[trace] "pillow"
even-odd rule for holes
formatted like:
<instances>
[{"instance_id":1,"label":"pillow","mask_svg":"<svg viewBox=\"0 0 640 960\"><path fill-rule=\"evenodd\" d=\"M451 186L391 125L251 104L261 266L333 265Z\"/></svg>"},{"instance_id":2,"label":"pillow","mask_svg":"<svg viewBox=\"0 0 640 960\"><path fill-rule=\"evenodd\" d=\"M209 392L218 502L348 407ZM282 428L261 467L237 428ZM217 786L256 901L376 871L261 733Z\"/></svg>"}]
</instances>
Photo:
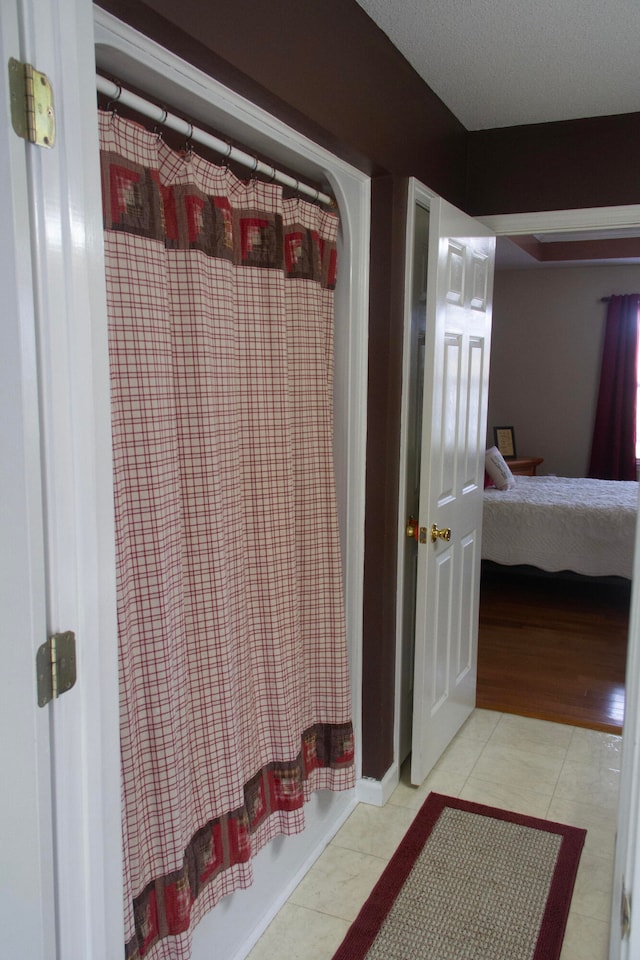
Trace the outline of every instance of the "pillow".
<instances>
[{"instance_id":1,"label":"pillow","mask_svg":"<svg viewBox=\"0 0 640 960\"><path fill-rule=\"evenodd\" d=\"M486 451L485 458L485 468L486 472L493 481L496 488L500 490L511 489L515 484L515 480L513 475L504 458L496 446L495 446Z\"/></svg>"}]
</instances>

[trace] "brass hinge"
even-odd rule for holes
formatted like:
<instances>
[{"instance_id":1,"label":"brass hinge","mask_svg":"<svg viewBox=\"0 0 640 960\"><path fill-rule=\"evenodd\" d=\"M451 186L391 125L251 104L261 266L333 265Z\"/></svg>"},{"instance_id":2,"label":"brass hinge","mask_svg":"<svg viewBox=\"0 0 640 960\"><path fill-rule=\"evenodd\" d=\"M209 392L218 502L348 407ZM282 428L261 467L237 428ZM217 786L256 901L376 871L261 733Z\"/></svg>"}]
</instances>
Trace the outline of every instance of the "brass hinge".
<instances>
[{"instance_id":1,"label":"brass hinge","mask_svg":"<svg viewBox=\"0 0 640 960\"><path fill-rule=\"evenodd\" d=\"M39 648L36 655L37 689L38 706L43 706L72 688L76 681L76 654L75 635L71 630L53 635Z\"/></svg>"},{"instance_id":2,"label":"brass hinge","mask_svg":"<svg viewBox=\"0 0 640 960\"><path fill-rule=\"evenodd\" d=\"M38 71L29 64L10 58L9 63L9 82L12 124L17 135L31 143L49 148L53 147L55 140L55 118L53 100L53 92L49 80L45 74Z\"/></svg>"},{"instance_id":3,"label":"brass hinge","mask_svg":"<svg viewBox=\"0 0 640 960\"><path fill-rule=\"evenodd\" d=\"M630 894L626 889L624 878L622 883L621 906L621 914L620 918L621 922L621 938L624 939L629 936L631 923L631 898Z\"/></svg>"}]
</instances>

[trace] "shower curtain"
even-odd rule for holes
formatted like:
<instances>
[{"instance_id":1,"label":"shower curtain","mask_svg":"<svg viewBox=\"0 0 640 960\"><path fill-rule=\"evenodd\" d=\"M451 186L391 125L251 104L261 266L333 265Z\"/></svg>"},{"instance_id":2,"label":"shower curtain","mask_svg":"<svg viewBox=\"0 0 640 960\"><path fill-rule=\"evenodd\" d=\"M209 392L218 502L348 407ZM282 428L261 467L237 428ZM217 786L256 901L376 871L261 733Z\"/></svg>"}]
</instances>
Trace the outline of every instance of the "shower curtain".
<instances>
[{"instance_id":1,"label":"shower curtain","mask_svg":"<svg viewBox=\"0 0 640 960\"><path fill-rule=\"evenodd\" d=\"M188 151L174 152L158 135L129 120L99 112L112 399L119 636L126 959L188 960L194 924L223 896L252 882L251 857L275 836L304 829L304 802L315 789L347 789L354 784L352 721L332 455L333 288L335 284L337 217L301 200L286 198L275 184L239 181L231 171Z\"/></svg>"}]
</instances>

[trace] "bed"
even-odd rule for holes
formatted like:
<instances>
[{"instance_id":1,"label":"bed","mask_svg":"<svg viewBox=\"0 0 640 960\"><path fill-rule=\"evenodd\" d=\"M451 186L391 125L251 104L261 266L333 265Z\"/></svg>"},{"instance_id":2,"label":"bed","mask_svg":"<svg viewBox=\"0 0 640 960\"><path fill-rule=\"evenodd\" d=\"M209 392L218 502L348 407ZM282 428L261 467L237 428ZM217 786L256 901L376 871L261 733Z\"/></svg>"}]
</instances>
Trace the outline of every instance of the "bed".
<instances>
[{"instance_id":1,"label":"bed","mask_svg":"<svg viewBox=\"0 0 640 960\"><path fill-rule=\"evenodd\" d=\"M614 576L632 579L636 517L638 502L638 483L634 481L613 481L545 476L516 476L513 488L504 490L488 487L484 493L482 559L503 565L530 565L549 572L569 571L593 577Z\"/></svg>"}]
</instances>

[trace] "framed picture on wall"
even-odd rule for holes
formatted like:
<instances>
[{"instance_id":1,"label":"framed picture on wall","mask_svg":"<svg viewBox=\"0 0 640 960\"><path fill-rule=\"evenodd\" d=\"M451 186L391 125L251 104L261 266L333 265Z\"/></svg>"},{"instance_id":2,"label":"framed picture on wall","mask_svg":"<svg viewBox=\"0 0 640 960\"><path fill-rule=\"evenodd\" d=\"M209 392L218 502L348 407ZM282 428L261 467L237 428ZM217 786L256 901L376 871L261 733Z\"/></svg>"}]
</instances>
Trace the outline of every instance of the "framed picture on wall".
<instances>
[{"instance_id":1,"label":"framed picture on wall","mask_svg":"<svg viewBox=\"0 0 640 960\"><path fill-rule=\"evenodd\" d=\"M499 451L505 459L516 457L516 450L514 430L513 426L498 426L494 428L494 436L495 444Z\"/></svg>"}]
</instances>

